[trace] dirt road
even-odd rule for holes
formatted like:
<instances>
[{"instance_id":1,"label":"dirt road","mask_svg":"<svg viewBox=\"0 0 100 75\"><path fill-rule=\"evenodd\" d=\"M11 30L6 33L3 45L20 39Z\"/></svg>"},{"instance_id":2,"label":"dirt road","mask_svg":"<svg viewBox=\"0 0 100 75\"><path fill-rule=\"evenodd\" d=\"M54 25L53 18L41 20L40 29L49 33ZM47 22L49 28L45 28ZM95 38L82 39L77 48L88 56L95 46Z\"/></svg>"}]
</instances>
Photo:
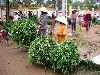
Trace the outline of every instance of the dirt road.
<instances>
[{"instance_id":1,"label":"dirt road","mask_svg":"<svg viewBox=\"0 0 100 75\"><path fill-rule=\"evenodd\" d=\"M80 38L81 36L80 43L84 42L83 43L82 46L80 50L81 52L79 53L83 54L87 54L89 59L91 59L96 56L100 54L100 25L97 25L93 27L92 26L89 32L86 32L84 31L80 33Z\"/></svg>"},{"instance_id":2,"label":"dirt road","mask_svg":"<svg viewBox=\"0 0 100 75\"><path fill-rule=\"evenodd\" d=\"M39 67L31 65L28 63L27 56L25 52L21 52L20 50L16 49L12 46L11 46L7 48L2 48L0 45L0 75L55 75L55 74L49 71L48 71L45 73L44 67Z\"/></svg>"}]
</instances>

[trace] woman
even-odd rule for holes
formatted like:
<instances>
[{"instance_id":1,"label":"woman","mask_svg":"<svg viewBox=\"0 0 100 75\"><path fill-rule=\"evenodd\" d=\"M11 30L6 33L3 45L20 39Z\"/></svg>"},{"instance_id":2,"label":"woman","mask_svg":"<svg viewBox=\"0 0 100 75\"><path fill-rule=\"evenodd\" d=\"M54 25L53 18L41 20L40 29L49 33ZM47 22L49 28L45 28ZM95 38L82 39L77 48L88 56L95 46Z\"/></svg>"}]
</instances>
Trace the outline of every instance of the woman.
<instances>
[{"instance_id":1,"label":"woman","mask_svg":"<svg viewBox=\"0 0 100 75\"><path fill-rule=\"evenodd\" d=\"M91 14L86 14L84 17L84 27L86 27L86 31L89 31L89 29L91 25Z\"/></svg>"},{"instance_id":2,"label":"woman","mask_svg":"<svg viewBox=\"0 0 100 75\"><path fill-rule=\"evenodd\" d=\"M63 43L66 39L68 35L67 26L66 27L67 23L67 19L63 16L56 18L56 20L58 23L56 25L56 38L59 43Z\"/></svg>"}]
</instances>

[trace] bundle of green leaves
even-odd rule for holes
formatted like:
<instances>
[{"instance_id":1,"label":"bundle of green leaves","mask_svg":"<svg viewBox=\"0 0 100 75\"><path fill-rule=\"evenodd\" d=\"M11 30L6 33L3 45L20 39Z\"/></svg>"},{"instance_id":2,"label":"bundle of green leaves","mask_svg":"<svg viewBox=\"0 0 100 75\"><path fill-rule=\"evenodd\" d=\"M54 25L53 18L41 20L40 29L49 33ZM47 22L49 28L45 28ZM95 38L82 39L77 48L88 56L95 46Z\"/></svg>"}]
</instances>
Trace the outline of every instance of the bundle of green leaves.
<instances>
[{"instance_id":1,"label":"bundle of green leaves","mask_svg":"<svg viewBox=\"0 0 100 75\"><path fill-rule=\"evenodd\" d=\"M62 44L58 44L49 37L38 37L40 38L36 38L32 43L29 49L28 56L29 54L29 59L31 63L35 63L45 65L45 66L53 69L55 73L55 71L61 71L62 73L66 73L72 71L74 71L74 69L78 64L79 66L80 60L78 50L76 45L71 41L67 41Z\"/></svg>"},{"instance_id":2,"label":"bundle of green leaves","mask_svg":"<svg viewBox=\"0 0 100 75\"><path fill-rule=\"evenodd\" d=\"M23 47L23 46L27 48L28 47L30 46L31 41L32 41L36 38L37 34L37 24L31 20L27 19L23 19L25 20L20 20L14 23L15 24L11 26L11 30L12 38L19 46Z\"/></svg>"}]
</instances>

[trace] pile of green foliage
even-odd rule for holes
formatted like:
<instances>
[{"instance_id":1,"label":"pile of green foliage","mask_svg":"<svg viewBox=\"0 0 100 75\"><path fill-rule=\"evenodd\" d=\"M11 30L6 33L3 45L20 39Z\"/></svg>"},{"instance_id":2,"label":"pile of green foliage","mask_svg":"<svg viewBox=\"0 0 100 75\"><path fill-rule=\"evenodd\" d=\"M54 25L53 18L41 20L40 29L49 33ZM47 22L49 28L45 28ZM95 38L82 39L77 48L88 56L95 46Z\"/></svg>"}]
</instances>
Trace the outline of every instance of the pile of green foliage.
<instances>
[{"instance_id":1,"label":"pile of green foliage","mask_svg":"<svg viewBox=\"0 0 100 75\"><path fill-rule=\"evenodd\" d=\"M11 26L11 30L12 38L19 46L29 47L31 42L32 41L36 38L37 34L37 25L36 27L37 24L31 20L25 19L24 20L20 20L16 22L13 22L15 23Z\"/></svg>"},{"instance_id":2,"label":"pile of green foliage","mask_svg":"<svg viewBox=\"0 0 100 75\"><path fill-rule=\"evenodd\" d=\"M62 44L58 44L49 37L38 37L40 38L36 38L32 43L29 49L28 56L29 54L29 59L31 63L35 63L45 65L47 67L51 68L55 71L60 71L65 74L66 73L71 71L75 71L76 66L79 65L80 61L79 55L77 47L73 42L69 41L67 41Z\"/></svg>"},{"instance_id":3,"label":"pile of green foliage","mask_svg":"<svg viewBox=\"0 0 100 75\"><path fill-rule=\"evenodd\" d=\"M35 16L34 16L30 19L25 19L19 20L14 22L11 20L5 22L4 25L5 30L9 32L11 35L12 40L16 42L19 46L23 47L27 47L26 48L30 46L31 41L33 41L37 36L37 32L38 18Z\"/></svg>"}]
</instances>

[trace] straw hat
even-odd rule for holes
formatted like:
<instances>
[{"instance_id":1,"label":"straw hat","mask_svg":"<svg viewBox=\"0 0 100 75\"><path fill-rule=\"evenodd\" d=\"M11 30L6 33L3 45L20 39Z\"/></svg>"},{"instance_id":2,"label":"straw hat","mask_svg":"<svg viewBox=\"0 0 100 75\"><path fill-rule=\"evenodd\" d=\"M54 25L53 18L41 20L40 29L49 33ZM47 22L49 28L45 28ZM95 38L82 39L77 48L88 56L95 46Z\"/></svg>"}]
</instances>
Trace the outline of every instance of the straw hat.
<instances>
[{"instance_id":1,"label":"straw hat","mask_svg":"<svg viewBox=\"0 0 100 75\"><path fill-rule=\"evenodd\" d=\"M39 10L44 12L48 12L47 8L43 7L42 6Z\"/></svg>"},{"instance_id":2,"label":"straw hat","mask_svg":"<svg viewBox=\"0 0 100 75\"><path fill-rule=\"evenodd\" d=\"M65 16L60 16L56 18L56 22L57 21L64 23L66 26L67 24L67 18L66 20Z\"/></svg>"}]
</instances>

